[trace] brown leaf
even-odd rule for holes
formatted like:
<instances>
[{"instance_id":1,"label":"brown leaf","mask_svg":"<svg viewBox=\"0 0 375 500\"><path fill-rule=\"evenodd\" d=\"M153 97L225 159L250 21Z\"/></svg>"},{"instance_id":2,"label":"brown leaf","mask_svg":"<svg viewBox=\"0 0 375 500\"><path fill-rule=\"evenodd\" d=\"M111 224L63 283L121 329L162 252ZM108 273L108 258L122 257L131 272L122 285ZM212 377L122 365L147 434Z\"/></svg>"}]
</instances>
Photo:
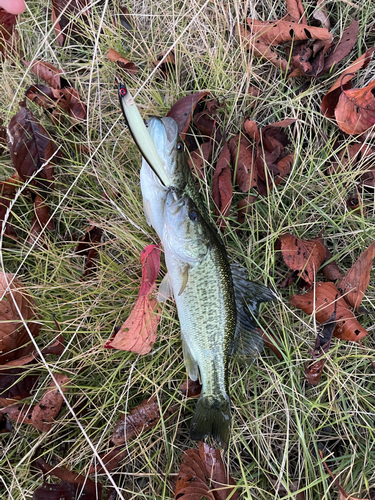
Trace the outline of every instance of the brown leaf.
<instances>
[{"instance_id":1,"label":"brown leaf","mask_svg":"<svg viewBox=\"0 0 375 500\"><path fill-rule=\"evenodd\" d=\"M155 427L158 423L161 417L159 404L155 396L145 401L130 411L129 415L123 415L117 422L111 439L115 446L118 446L126 442L133 437L148 429ZM163 416L165 420L167 418L176 411L176 408L171 406L164 411Z\"/></svg>"},{"instance_id":2,"label":"brown leaf","mask_svg":"<svg viewBox=\"0 0 375 500\"><path fill-rule=\"evenodd\" d=\"M308 314L315 314L316 320L320 323L325 323L332 315L337 306L336 320L337 325L334 331L334 336L343 340L354 341L358 341L365 337L368 333L359 323L343 298L334 284L329 282L319 282L304 295L293 295L289 302L294 306L301 309Z\"/></svg>"},{"instance_id":3,"label":"brown leaf","mask_svg":"<svg viewBox=\"0 0 375 500\"><path fill-rule=\"evenodd\" d=\"M334 261L327 263L323 267L322 265L321 271L326 279L331 281L335 281L342 278L343 276L336 262ZM333 256L332 255L326 247L325 249L326 253L325 258L325 262L331 260ZM321 239L321 243L323 244L323 242Z\"/></svg>"},{"instance_id":4,"label":"brown leaf","mask_svg":"<svg viewBox=\"0 0 375 500\"><path fill-rule=\"evenodd\" d=\"M318 0L317 5L317 7L313 14L314 19L319 20L323 28L330 30L330 22L327 9L326 6L326 0ZM353 44L354 45L355 41Z\"/></svg>"},{"instance_id":5,"label":"brown leaf","mask_svg":"<svg viewBox=\"0 0 375 500\"><path fill-rule=\"evenodd\" d=\"M279 360L283 360L283 355L281 351L281 346L279 342L273 335L268 333L264 331L259 328L256 329L260 332L260 333L264 341L264 343L276 356Z\"/></svg>"},{"instance_id":6,"label":"brown leaf","mask_svg":"<svg viewBox=\"0 0 375 500\"><path fill-rule=\"evenodd\" d=\"M54 232L55 230L55 225L53 219L50 218L50 212L49 208L44 199L40 196L36 195L34 202L34 216L32 220L32 225L28 239L28 244L34 244L37 237L41 234L44 229L48 229L49 231Z\"/></svg>"},{"instance_id":7,"label":"brown leaf","mask_svg":"<svg viewBox=\"0 0 375 500\"><path fill-rule=\"evenodd\" d=\"M164 79L176 73L176 66L175 55L173 50L169 51L164 51L157 56L157 60L153 64L159 69Z\"/></svg>"},{"instance_id":8,"label":"brown leaf","mask_svg":"<svg viewBox=\"0 0 375 500\"><path fill-rule=\"evenodd\" d=\"M257 186L257 180L258 174L255 165L255 152L253 147L247 138L242 134L238 134L229 141L229 147L231 155L232 163L234 166L236 174L235 182L238 185L242 192L247 192L253 187Z\"/></svg>"},{"instance_id":9,"label":"brown leaf","mask_svg":"<svg viewBox=\"0 0 375 500\"><path fill-rule=\"evenodd\" d=\"M299 272L299 277L311 286L314 283L316 275L322 263L324 262L326 253L325 248L321 242L317 239L309 240L302 240L295 236L289 233L280 236L282 256L285 262L291 270Z\"/></svg>"},{"instance_id":10,"label":"brown leaf","mask_svg":"<svg viewBox=\"0 0 375 500\"><path fill-rule=\"evenodd\" d=\"M179 473L175 488L175 492L174 500L197 500L203 498L210 500L217 500L208 487L205 480L207 475L205 463L204 462L199 455L198 451L192 449L186 451L183 455Z\"/></svg>"},{"instance_id":11,"label":"brown leaf","mask_svg":"<svg viewBox=\"0 0 375 500\"><path fill-rule=\"evenodd\" d=\"M272 45L277 45L286 42L301 40L308 40L312 39L319 40L324 40L327 44L331 44L333 39L332 34L326 29L309 26L306 24L302 24L280 20L262 22L257 20L248 18L247 21L248 25L253 36L255 36L267 44Z\"/></svg>"},{"instance_id":12,"label":"brown leaf","mask_svg":"<svg viewBox=\"0 0 375 500\"><path fill-rule=\"evenodd\" d=\"M68 87L63 90L65 97L69 96L69 103L68 112L71 118L73 124L81 123L82 121L86 119L87 111L87 106L82 101L79 94L78 90L72 87Z\"/></svg>"},{"instance_id":13,"label":"brown leaf","mask_svg":"<svg viewBox=\"0 0 375 500\"><path fill-rule=\"evenodd\" d=\"M52 141L47 132L26 107L22 107L19 111L11 120L8 127L8 145L10 152L13 165L17 171L21 180L25 181L29 178L47 162L31 183L31 185L40 190L47 191L53 188L54 169L52 164L48 162L55 151L55 145Z\"/></svg>"},{"instance_id":14,"label":"brown leaf","mask_svg":"<svg viewBox=\"0 0 375 500\"><path fill-rule=\"evenodd\" d=\"M229 148L227 142L225 141L219 157L214 174L213 180L212 191L213 200L215 204L215 213L218 218L215 223L221 228L225 228L226 223L225 219L229 212L232 200L233 192L231 166L231 160Z\"/></svg>"},{"instance_id":15,"label":"brown leaf","mask_svg":"<svg viewBox=\"0 0 375 500\"><path fill-rule=\"evenodd\" d=\"M86 477L69 470L64 467L51 466L40 457L35 462L35 466L41 469L44 475L49 475L54 476L62 480L62 482L58 484L49 484L45 483L34 492L33 498L36 500L59 500L63 498L67 500L80 497L83 500L101 500L102 492L102 486L100 482L96 481L95 482ZM48 491L52 491L51 496L46 496Z\"/></svg>"},{"instance_id":16,"label":"brown leaf","mask_svg":"<svg viewBox=\"0 0 375 500\"><path fill-rule=\"evenodd\" d=\"M332 47L331 51L327 56L324 62L324 66L320 74L320 76L330 71L331 67L336 64L342 61L350 52L353 48L357 40L358 36L359 28L359 24L357 20L353 20L351 24L344 31L341 36L341 39L339 43Z\"/></svg>"},{"instance_id":17,"label":"brown leaf","mask_svg":"<svg viewBox=\"0 0 375 500\"><path fill-rule=\"evenodd\" d=\"M100 455L103 462L107 471L110 472L119 466L120 463L129 453L127 448L124 449L122 446L112 448L109 452ZM91 466L88 472L89 475L96 474L101 474L105 469L98 463Z\"/></svg>"},{"instance_id":18,"label":"brown leaf","mask_svg":"<svg viewBox=\"0 0 375 500\"><path fill-rule=\"evenodd\" d=\"M198 442L200 459L205 463L206 469L206 477L211 480L211 488L215 490L213 492L216 500L225 500L229 497L234 500L237 500L239 497L237 489L234 487L236 483L230 475L222 460L220 450L211 447L207 444L202 442Z\"/></svg>"},{"instance_id":19,"label":"brown leaf","mask_svg":"<svg viewBox=\"0 0 375 500\"><path fill-rule=\"evenodd\" d=\"M372 55L375 50L375 46L366 51L363 55L356 59L340 76L324 97L321 104L321 111L326 117L331 118L335 117L334 111L343 89L351 89L351 81L357 71L368 66Z\"/></svg>"},{"instance_id":20,"label":"brown leaf","mask_svg":"<svg viewBox=\"0 0 375 500\"><path fill-rule=\"evenodd\" d=\"M296 23L307 24L307 22L304 9L302 2L302 0L286 0L287 15L285 17L287 21L292 21Z\"/></svg>"},{"instance_id":21,"label":"brown leaf","mask_svg":"<svg viewBox=\"0 0 375 500\"><path fill-rule=\"evenodd\" d=\"M374 80L364 88L356 89L343 90L339 98L338 103L335 109L335 116L339 128L348 134L361 134L367 130L375 124L375 99L372 91L375 87L375 80Z\"/></svg>"},{"instance_id":22,"label":"brown leaf","mask_svg":"<svg viewBox=\"0 0 375 500\"><path fill-rule=\"evenodd\" d=\"M148 245L143 250L141 255L142 269L142 282L136 303L127 319L115 337L107 342L104 347L131 351L140 354L146 354L150 352L157 336L157 327L160 320L160 310L157 308L158 300L150 297L150 293L156 288L155 281L158 275L160 267L160 247L155 245Z\"/></svg>"},{"instance_id":23,"label":"brown leaf","mask_svg":"<svg viewBox=\"0 0 375 500\"><path fill-rule=\"evenodd\" d=\"M6 41L9 40L12 35L15 26L17 22L18 15L12 14L8 12L2 8L0 8L0 52L4 52L6 45Z\"/></svg>"},{"instance_id":24,"label":"brown leaf","mask_svg":"<svg viewBox=\"0 0 375 500\"><path fill-rule=\"evenodd\" d=\"M0 273L0 295L1 299L0 304L0 341L1 347L0 364L3 364L27 354L33 350L33 346L30 341L29 334L22 320L23 319L31 333L32 337L37 337L40 329L40 324L30 321L35 318L35 304L33 300L27 292L23 284L12 274Z\"/></svg>"},{"instance_id":25,"label":"brown leaf","mask_svg":"<svg viewBox=\"0 0 375 500\"><path fill-rule=\"evenodd\" d=\"M242 127L244 132L248 135L248 137L256 143L260 143L260 134L256 122L249 118L244 120Z\"/></svg>"},{"instance_id":26,"label":"brown leaf","mask_svg":"<svg viewBox=\"0 0 375 500\"><path fill-rule=\"evenodd\" d=\"M361 176L360 183L366 188L375 188L375 166L371 168Z\"/></svg>"},{"instance_id":27,"label":"brown leaf","mask_svg":"<svg viewBox=\"0 0 375 500\"><path fill-rule=\"evenodd\" d=\"M65 73L50 63L42 60L36 60L32 62L23 60L22 62L39 78L43 80L48 84L54 89L62 89L61 75ZM67 82L64 80L63 86Z\"/></svg>"},{"instance_id":28,"label":"brown leaf","mask_svg":"<svg viewBox=\"0 0 375 500\"><path fill-rule=\"evenodd\" d=\"M55 107L55 97L53 91L50 87L43 85L31 85L25 93L25 97L33 102L38 105L48 110Z\"/></svg>"},{"instance_id":29,"label":"brown leaf","mask_svg":"<svg viewBox=\"0 0 375 500\"><path fill-rule=\"evenodd\" d=\"M6 213L20 186L19 177L17 171L13 176L8 179L4 181L0 182L0 222L4 221ZM15 232L12 224L10 223L11 215L10 215L7 220L5 231L5 235L10 237L15 238Z\"/></svg>"},{"instance_id":30,"label":"brown leaf","mask_svg":"<svg viewBox=\"0 0 375 500\"><path fill-rule=\"evenodd\" d=\"M364 295L370 281L370 275L374 257L375 257L375 242L373 242L360 256L355 263L349 270L345 276L341 278L337 285L338 288L348 304L354 309L358 311Z\"/></svg>"},{"instance_id":31,"label":"brown leaf","mask_svg":"<svg viewBox=\"0 0 375 500\"><path fill-rule=\"evenodd\" d=\"M84 237L78 244L74 253L83 255L87 257L83 274L83 277L87 276L93 272L96 268L96 263L95 261L98 255L98 247L101 243L103 230L94 224L88 228Z\"/></svg>"},{"instance_id":32,"label":"brown leaf","mask_svg":"<svg viewBox=\"0 0 375 500\"><path fill-rule=\"evenodd\" d=\"M245 27L240 26L235 28L235 34L239 37L240 43L246 46L247 50L251 50L256 57L261 57L272 63L276 67L282 71L286 73L289 68L289 64L287 60L279 55L276 51L274 51L270 45L266 43L261 39L255 36Z\"/></svg>"},{"instance_id":33,"label":"brown leaf","mask_svg":"<svg viewBox=\"0 0 375 500\"><path fill-rule=\"evenodd\" d=\"M202 387L198 380L194 381L189 378L186 380L180 385L179 390L182 394L188 398L195 398L200 396Z\"/></svg>"},{"instance_id":34,"label":"brown leaf","mask_svg":"<svg viewBox=\"0 0 375 500\"><path fill-rule=\"evenodd\" d=\"M194 111L199 101L211 93L207 92L198 92L186 96L178 100L171 108L168 112L166 116L171 117L176 121L178 128L179 133L182 139L185 140L185 136L188 129L189 128Z\"/></svg>"},{"instance_id":35,"label":"brown leaf","mask_svg":"<svg viewBox=\"0 0 375 500\"><path fill-rule=\"evenodd\" d=\"M89 25L88 15L91 11L91 4L90 0L52 0L52 15L56 36L60 46L63 46L69 37L71 36L81 43L84 43L85 39L87 39L87 34L85 29L85 25Z\"/></svg>"},{"instance_id":36,"label":"brown leaf","mask_svg":"<svg viewBox=\"0 0 375 500\"><path fill-rule=\"evenodd\" d=\"M204 143L194 151L191 152L188 161L189 166L193 174L196 179L204 180L205 176L206 168L206 164L210 163L212 155L213 145L211 140Z\"/></svg>"},{"instance_id":37,"label":"brown leaf","mask_svg":"<svg viewBox=\"0 0 375 500\"><path fill-rule=\"evenodd\" d=\"M30 405L26 405L20 406L20 403L14 405L8 406L1 411L8 415L10 418L18 423L23 423L32 425L42 432L46 432L51 429L55 419L60 411L63 403L63 399L54 382L51 381L50 386L45 393L39 403L34 406ZM68 384L70 380L66 375L60 374L56 374L55 377L57 383L65 394Z\"/></svg>"},{"instance_id":38,"label":"brown leaf","mask_svg":"<svg viewBox=\"0 0 375 500\"><path fill-rule=\"evenodd\" d=\"M127 60L121 56L118 52L111 48L110 48L107 54L108 59L112 62L117 63L118 67L122 69L126 72L130 74L137 74L139 70L137 66L133 63Z\"/></svg>"}]
</instances>

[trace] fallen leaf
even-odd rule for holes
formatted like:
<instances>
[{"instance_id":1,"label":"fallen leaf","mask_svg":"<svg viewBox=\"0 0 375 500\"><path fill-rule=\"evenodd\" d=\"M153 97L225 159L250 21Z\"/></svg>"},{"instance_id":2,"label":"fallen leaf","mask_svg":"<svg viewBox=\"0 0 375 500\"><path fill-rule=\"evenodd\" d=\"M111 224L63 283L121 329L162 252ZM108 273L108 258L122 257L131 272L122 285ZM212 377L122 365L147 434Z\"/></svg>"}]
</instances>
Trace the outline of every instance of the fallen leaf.
<instances>
[{"instance_id":1,"label":"fallen leaf","mask_svg":"<svg viewBox=\"0 0 375 500\"><path fill-rule=\"evenodd\" d=\"M155 281L158 275L160 267L160 247L155 245L148 245L142 251L141 257L142 269L142 282L136 303L127 319L115 337L107 342L104 347L131 351L140 354L146 354L150 352L157 336L157 327L160 320L160 311L157 307L158 302L156 298L150 298L151 292L156 289Z\"/></svg>"},{"instance_id":2,"label":"fallen leaf","mask_svg":"<svg viewBox=\"0 0 375 500\"><path fill-rule=\"evenodd\" d=\"M200 380L194 381L189 378L186 380L180 385L179 390L185 397L190 398L196 398L200 396L201 392L202 386L199 381Z\"/></svg>"},{"instance_id":3,"label":"fallen leaf","mask_svg":"<svg viewBox=\"0 0 375 500\"><path fill-rule=\"evenodd\" d=\"M323 28L330 30L330 22L326 5L326 0L318 0L317 4L317 8L315 10L313 14L314 19L319 20Z\"/></svg>"},{"instance_id":4,"label":"fallen leaf","mask_svg":"<svg viewBox=\"0 0 375 500\"><path fill-rule=\"evenodd\" d=\"M6 407L1 410L3 413L8 415L10 419L20 424L21 423L32 425L39 430L43 432L49 431L54 423L54 419L56 418L60 411L64 400L53 380L52 380L49 387L39 402L35 406L29 405L25 405L21 406L20 403ZM70 380L66 375L60 374L55 374L55 378L58 385L62 390L65 393Z\"/></svg>"},{"instance_id":5,"label":"fallen leaf","mask_svg":"<svg viewBox=\"0 0 375 500\"><path fill-rule=\"evenodd\" d=\"M30 341L29 333L24 325L24 322L33 337L37 337L40 329L40 324L32 321L36 319L35 310L35 303L26 290L24 286L14 275L0 272L0 296L2 300L0 302L0 341L1 347L0 364L4 364L10 361L23 356L27 354L33 350L33 345Z\"/></svg>"},{"instance_id":6,"label":"fallen leaf","mask_svg":"<svg viewBox=\"0 0 375 500\"><path fill-rule=\"evenodd\" d=\"M65 79L60 78L65 73L60 69L59 69L50 63L42 60L36 60L31 62L23 60L22 62L39 78L43 80L48 84L54 89L61 89L62 87L69 86Z\"/></svg>"},{"instance_id":7,"label":"fallen leaf","mask_svg":"<svg viewBox=\"0 0 375 500\"><path fill-rule=\"evenodd\" d=\"M130 74L137 74L139 70L137 66L133 63L127 60L121 56L118 52L111 48L110 48L107 54L107 58L112 62L117 63L118 67L122 69L126 72Z\"/></svg>"},{"instance_id":8,"label":"fallen leaf","mask_svg":"<svg viewBox=\"0 0 375 500\"><path fill-rule=\"evenodd\" d=\"M335 117L339 128L348 134L361 134L371 128L375 123L375 99L372 91L375 87L375 80L374 80L364 88L343 90L340 96L337 104L335 108Z\"/></svg>"},{"instance_id":9,"label":"fallen leaf","mask_svg":"<svg viewBox=\"0 0 375 500\"><path fill-rule=\"evenodd\" d=\"M281 351L281 346L279 342L273 335L268 333L264 331L259 328L257 328L257 329L261 335L264 341L265 346L267 346L276 356L279 360L283 360L283 355Z\"/></svg>"},{"instance_id":10,"label":"fallen leaf","mask_svg":"<svg viewBox=\"0 0 375 500\"><path fill-rule=\"evenodd\" d=\"M375 187L375 166L373 167L368 169L368 171L361 175L360 184L364 186L366 188L374 189Z\"/></svg>"},{"instance_id":11,"label":"fallen leaf","mask_svg":"<svg viewBox=\"0 0 375 500\"><path fill-rule=\"evenodd\" d=\"M358 36L359 28L359 24L357 20L353 20L351 24L345 29L341 36L339 43L333 46L324 61L324 66L320 74L320 76L330 71L333 65L335 65L342 61L350 52L353 48L357 40Z\"/></svg>"},{"instance_id":12,"label":"fallen leaf","mask_svg":"<svg viewBox=\"0 0 375 500\"><path fill-rule=\"evenodd\" d=\"M225 227L226 223L225 219L228 215L232 201L233 193L230 150L227 143L225 140L224 143L223 148L218 159L213 178L212 193L213 200L215 204L215 213L218 217L216 220L216 224L222 229Z\"/></svg>"},{"instance_id":13,"label":"fallen leaf","mask_svg":"<svg viewBox=\"0 0 375 500\"><path fill-rule=\"evenodd\" d=\"M237 500L239 497L238 491L235 487L236 483L230 475L222 460L220 450L211 447L207 444L202 442L198 442L200 459L205 463L206 469L206 476L211 482L211 489L214 489L213 493L216 500L225 500L229 498L233 500Z\"/></svg>"},{"instance_id":14,"label":"fallen leaf","mask_svg":"<svg viewBox=\"0 0 375 500\"><path fill-rule=\"evenodd\" d=\"M6 46L6 42L12 35L15 26L17 22L18 15L11 14L2 8L0 8L0 52L4 52Z\"/></svg>"},{"instance_id":15,"label":"fallen leaf","mask_svg":"<svg viewBox=\"0 0 375 500\"><path fill-rule=\"evenodd\" d=\"M264 22L254 19L247 18L247 21L251 34L257 38L270 45L277 45L282 43L300 40L309 40L313 39L318 40L324 40L327 44L331 44L333 40L332 34L327 29L314 27L290 21L277 20Z\"/></svg>"},{"instance_id":16,"label":"fallen leaf","mask_svg":"<svg viewBox=\"0 0 375 500\"><path fill-rule=\"evenodd\" d=\"M178 128L179 133L182 139L185 140L186 133L190 125L194 111L199 101L211 93L207 92L198 92L186 96L178 100L171 108L168 112L166 116L171 117L176 121Z\"/></svg>"},{"instance_id":17,"label":"fallen leaf","mask_svg":"<svg viewBox=\"0 0 375 500\"><path fill-rule=\"evenodd\" d=\"M375 46L366 51L363 55L356 59L339 77L323 98L321 105L321 112L328 118L335 118L335 108L343 89L346 90L351 88L351 81L357 71L368 66L372 55L375 50Z\"/></svg>"},{"instance_id":18,"label":"fallen leaf","mask_svg":"<svg viewBox=\"0 0 375 500\"><path fill-rule=\"evenodd\" d=\"M161 419L160 407L156 397L152 397L151 399L145 400L139 405L131 410L128 415L122 415L117 422L111 440L116 447L126 442L133 437L148 429L155 427ZM167 418L176 411L176 408L171 406L163 412L163 419Z\"/></svg>"},{"instance_id":19,"label":"fallen leaf","mask_svg":"<svg viewBox=\"0 0 375 500\"><path fill-rule=\"evenodd\" d=\"M86 260L83 275L85 277L92 273L96 268L96 263L95 261L98 255L98 247L101 243L103 233L102 229L94 224L92 224L87 230L85 235L83 239L79 242L75 250L76 255L77 254L86 256Z\"/></svg>"},{"instance_id":20,"label":"fallen leaf","mask_svg":"<svg viewBox=\"0 0 375 500\"><path fill-rule=\"evenodd\" d=\"M184 452L174 493L175 493L174 500L198 500L203 498L209 500L216 500L215 496L210 490L206 483L206 467L197 450L190 449Z\"/></svg>"},{"instance_id":21,"label":"fallen leaf","mask_svg":"<svg viewBox=\"0 0 375 500\"><path fill-rule=\"evenodd\" d=\"M242 128L245 134L253 141L257 144L260 142L260 135L257 123L249 118L245 119L242 125Z\"/></svg>"},{"instance_id":22,"label":"fallen leaf","mask_svg":"<svg viewBox=\"0 0 375 500\"><path fill-rule=\"evenodd\" d=\"M365 337L368 333L358 322L354 314L349 308L346 302L335 285L330 282L317 282L314 288L310 289L305 295L293 295L290 300L291 304L309 314L315 314L316 320L320 323L325 323L332 315L337 306L336 320L337 324L334 331L334 336L343 340L354 341L358 341Z\"/></svg>"},{"instance_id":23,"label":"fallen leaf","mask_svg":"<svg viewBox=\"0 0 375 500\"><path fill-rule=\"evenodd\" d=\"M81 43L84 43L88 39L85 26L90 24L89 21L88 15L91 11L91 2L88 0L52 0L52 15L55 32L58 42L61 47L66 43L67 39L71 36Z\"/></svg>"},{"instance_id":24,"label":"fallen leaf","mask_svg":"<svg viewBox=\"0 0 375 500\"><path fill-rule=\"evenodd\" d=\"M288 21L292 21L296 23L307 24L306 16L302 2L302 0L286 0L286 4L287 14L284 18Z\"/></svg>"},{"instance_id":25,"label":"fallen leaf","mask_svg":"<svg viewBox=\"0 0 375 500\"><path fill-rule=\"evenodd\" d=\"M31 181L30 185L43 192L47 192L53 189L54 168L50 160L55 151L55 145L52 141L47 132L26 107L22 107L19 111L11 120L8 127L8 145L14 167L17 171L21 180L26 181L37 171L39 171L36 177Z\"/></svg>"},{"instance_id":26,"label":"fallen leaf","mask_svg":"<svg viewBox=\"0 0 375 500\"><path fill-rule=\"evenodd\" d=\"M24 372L30 368L36 361L39 355L37 351L34 351L30 354L10 361L3 365L0 365L0 406L3 407L10 405L29 396L39 376L36 374L28 374L23 376ZM44 355L51 354L62 354L64 347L64 338L60 334L58 338L52 345L43 348L40 352Z\"/></svg>"},{"instance_id":27,"label":"fallen leaf","mask_svg":"<svg viewBox=\"0 0 375 500\"><path fill-rule=\"evenodd\" d=\"M105 470L99 463L91 466L88 472L89 475L102 473L106 470L110 472L119 466L120 462L129 454L128 448L124 448L122 445L117 447L113 447L110 451L106 453L100 454L100 457L105 466Z\"/></svg>"},{"instance_id":28,"label":"fallen leaf","mask_svg":"<svg viewBox=\"0 0 375 500\"><path fill-rule=\"evenodd\" d=\"M205 173L207 169L206 164L209 164L211 160L213 147L212 140L204 143L194 151L190 153L189 152L188 163L191 171L196 179L204 180L205 176Z\"/></svg>"},{"instance_id":29,"label":"fallen leaf","mask_svg":"<svg viewBox=\"0 0 375 500\"><path fill-rule=\"evenodd\" d=\"M0 183L0 222L4 221L6 213L20 186L19 177L17 171L13 176L6 180ZM5 230L5 235L15 239L16 236L13 225L10 223L11 217L11 213L7 220Z\"/></svg>"},{"instance_id":30,"label":"fallen leaf","mask_svg":"<svg viewBox=\"0 0 375 500\"><path fill-rule=\"evenodd\" d=\"M252 205L257 199L257 197L252 195L248 195L247 197L239 201L237 207L238 212L237 215L237 222L240 224L244 224L246 219L246 215L249 214L252 207Z\"/></svg>"},{"instance_id":31,"label":"fallen leaf","mask_svg":"<svg viewBox=\"0 0 375 500\"><path fill-rule=\"evenodd\" d=\"M155 66L160 71L162 75L165 79L172 75L176 74L176 66L175 55L173 50L169 51L164 51L157 56L157 60L153 62Z\"/></svg>"},{"instance_id":32,"label":"fallen leaf","mask_svg":"<svg viewBox=\"0 0 375 500\"><path fill-rule=\"evenodd\" d=\"M322 266L321 271L327 280L334 281L341 279L343 276L336 262L334 260ZM330 261L333 257L329 250L325 247L326 255L325 253L325 258L324 262ZM323 242L321 239L321 243L323 244Z\"/></svg>"},{"instance_id":33,"label":"fallen leaf","mask_svg":"<svg viewBox=\"0 0 375 500\"><path fill-rule=\"evenodd\" d=\"M252 188L257 186L257 180L258 174L255 165L255 152L253 147L247 138L242 134L238 134L229 141L229 146L231 157L233 167L234 165L235 177L235 181L242 192L247 192Z\"/></svg>"},{"instance_id":34,"label":"fallen leaf","mask_svg":"<svg viewBox=\"0 0 375 500\"><path fill-rule=\"evenodd\" d=\"M321 265L325 261L326 251L324 246L318 239L308 240L302 240L295 236L289 233L287 233L280 236L282 256L288 267L294 271L298 271L300 277L310 286L314 283L316 275Z\"/></svg>"},{"instance_id":35,"label":"fallen leaf","mask_svg":"<svg viewBox=\"0 0 375 500\"><path fill-rule=\"evenodd\" d=\"M50 216L50 212L49 208L44 199L40 196L36 195L34 202L34 216L32 220L32 225L28 239L28 243L32 245L36 242L37 237L46 229L52 232L55 232L55 225L53 220ZM40 237L38 241L40 242Z\"/></svg>"},{"instance_id":36,"label":"fallen leaf","mask_svg":"<svg viewBox=\"0 0 375 500\"><path fill-rule=\"evenodd\" d=\"M141 39L141 37L137 28L134 21L134 16L131 15L129 11L126 6L119 5L119 9L120 13L118 16L121 24L123 28L132 33L133 36L137 39Z\"/></svg>"},{"instance_id":37,"label":"fallen leaf","mask_svg":"<svg viewBox=\"0 0 375 500\"><path fill-rule=\"evenodd\" d=\"M341 278L337 285L338 288L348 304L355 310L358 311L365 293L370 281L370 275L375 254L375 242L373 242L360 256L355 263L349 270L345 276Z\"/></svg>"},{"instance_id":38,"label":"fallen leaf","mask_svg":"<svg viewBox=\"0 0 375 500\"><path fill-rule=\"evenodd\" d=\"M76 498L83 500L101 500L102 494L102 487L101 483L97 481L93 481L86 477L69 470L64 467L54 466L49 465L42 457L35 459L34 465L42 470L43 476L47 475L54 476L62 480L62 482L55 484L51 484L44 481L43 485L35 490L33 496L33 500L59 500L63 499L68 500Z\"/></svg>"}]
</instances>

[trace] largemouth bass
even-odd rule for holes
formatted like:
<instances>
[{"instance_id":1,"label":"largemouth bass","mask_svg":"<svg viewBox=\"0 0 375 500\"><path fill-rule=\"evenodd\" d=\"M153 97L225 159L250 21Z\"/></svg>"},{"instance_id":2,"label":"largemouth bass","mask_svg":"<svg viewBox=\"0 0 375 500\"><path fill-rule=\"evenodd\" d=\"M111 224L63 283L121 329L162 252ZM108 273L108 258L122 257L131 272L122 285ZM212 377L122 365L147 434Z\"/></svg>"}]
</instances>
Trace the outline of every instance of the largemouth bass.
<instances>
[{"instance_id":1,"label":"largemouth bass","mask_svg":"<svg viewBox=\"0 0 375 500\"><path fill-rule=\"evenodd\" d=\"M148 223L156 230L164 246L166 266L168 271L159 288L159 300L163 301L170 297L175 299L180 323L184 360L189 376L193 381L201 377L202 389L191 424L191 438L200 441L211 434L225 449L229 442L231 422L231 410L228 383L228 364L231 357L237 355L246 362L252 362L259 354L263 346L263 340L257 329L257 319L260 303L274 300L275 296L271 290L260 284L249 282L243 269L236 265L230 266L224 245L215 226L211 223L207 210L193 179L175 121L171 118L151 118L148 123L148 132L159 159L155 160L149 149L144 154L152 166L143 158L140 177L144 208ZM150 139L140 140L140 130L132 130L141 151ZM159 169L161 163L163 171L161 175ZM132 119L128 117L129 126Z\"/></svg>"}]
</instances>

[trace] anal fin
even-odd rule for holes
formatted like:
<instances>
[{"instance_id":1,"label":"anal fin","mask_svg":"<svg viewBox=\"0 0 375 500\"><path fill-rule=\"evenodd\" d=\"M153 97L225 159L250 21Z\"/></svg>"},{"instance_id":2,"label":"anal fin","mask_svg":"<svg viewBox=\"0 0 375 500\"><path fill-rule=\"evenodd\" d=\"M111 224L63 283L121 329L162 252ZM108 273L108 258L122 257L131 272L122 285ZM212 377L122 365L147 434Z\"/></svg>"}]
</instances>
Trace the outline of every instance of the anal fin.
<instances>
[{"instance_id":1,"label":"anal fin","mask_svg":"<svg viewBox=\"0 0 375 500\"><path fill-rule=\"evenodd\" d=\"M191 380L195 381L198 379L199 375L199 369L198 365L195 361L192 356L189 348L186 341L183 337L183 335L181 335L182 339L182 345L184 361L189 377Z\"/></svg>"}]
</instances>

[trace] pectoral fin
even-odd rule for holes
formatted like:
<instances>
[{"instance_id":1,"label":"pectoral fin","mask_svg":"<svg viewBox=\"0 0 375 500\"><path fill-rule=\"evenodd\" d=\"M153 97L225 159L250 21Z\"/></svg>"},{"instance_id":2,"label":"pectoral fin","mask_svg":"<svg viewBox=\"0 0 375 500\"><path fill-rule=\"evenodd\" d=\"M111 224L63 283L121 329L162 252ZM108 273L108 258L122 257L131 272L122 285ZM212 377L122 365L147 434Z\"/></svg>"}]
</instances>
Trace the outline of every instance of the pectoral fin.
<instances>
[{"instance_id":1,"label":"pectoral fin","mask_svg":"<svg viewBox=\"0 0 375 500\"><path fill-rule=\"evenodd\" d=\"M188 374L191 380L195 381L198 379L199 373L199 369L198 365L194 360L192 356L189 348L188 345L183 337L183 335L181 335L182 339L182 345L184 361Z\"/></svg>"},{"instance_id":2,"label":"pectoral fin","mask_svg":"<svg viewBox=\"0 0 375 500\"><path fill-rule=\"evenodd\" d=\"M277 299L273 291L261 284L252 282L246 279L246 271L236 264L232 264L231 267L237 310L237 324L231 350L231 355L236 356L242 361L250 365L263 349L263 340L261 334L257 328L257 319L259 315L259 307L262 302L267 302Z\"/></svg>"},{"instance_id":3,"label":"pectoral fin","mask_svg":"<svg viewBox=\"0 0 375 500\"><path fill-rule=\"evenodd\" d=\"M169 273L167 273L164 277L160 285L159 286L157 300L162 303L163 302L170 298L174 299L174 294L170 277Z\"/></svg>"}]
</instances>

